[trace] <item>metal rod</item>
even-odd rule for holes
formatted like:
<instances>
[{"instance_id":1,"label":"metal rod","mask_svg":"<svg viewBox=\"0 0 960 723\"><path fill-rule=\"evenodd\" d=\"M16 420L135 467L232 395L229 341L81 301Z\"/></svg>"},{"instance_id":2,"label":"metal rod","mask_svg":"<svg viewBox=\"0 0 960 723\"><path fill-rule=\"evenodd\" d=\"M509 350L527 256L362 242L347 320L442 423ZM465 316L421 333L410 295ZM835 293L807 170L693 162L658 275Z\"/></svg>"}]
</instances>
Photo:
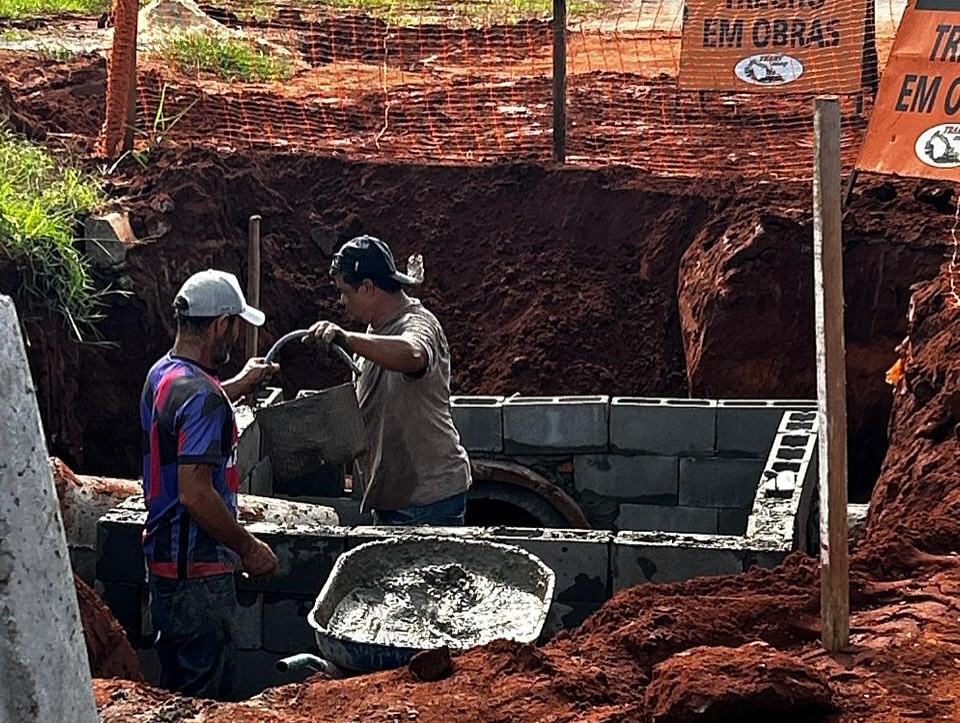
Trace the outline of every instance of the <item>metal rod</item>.
<instances>
[{"instance_id":1,"label":"metal rod","mask_svg":"<svg viewBox=\"0 0 960 723\"><path fill-rule=\"evenodd\" d=\"M310 333L308 329L302 329L289 332L276 341L267 353L264 360L268 363L272 362L282 347L291 341L297 340L306 336ZM339 345L335 343L330 345L335 354L349 366L355 375L359 376L361 372L359 365L355 361L350 354Z\"/></svg>"},{"instance_id":2,"label":"metal rod","mask_svg":"<svg viewBox=\"0 0 960 723\"><path fill-rule=\"evenodd\" d=\"M331 345L333 350L351 369L355 375L359 377L361 373L361 370L359 366L351 356L351 355L339 345L335 343Z\"/></svg>"},{"instance_id":3,"label":"metal rod","mask_svg":"<svg viewBox=\"0 0 960 723\"><path fill-rule=\"evenodd\" d=\"M248 229L248 254L247 277L247 300L250 305L259 308L260 304L261 260L261 239L260 228L261 216L255 214L249 218ZM246 327L246 358L256 358L259 347L259 328L249 323Z\"/></svg>"}]
</instances>

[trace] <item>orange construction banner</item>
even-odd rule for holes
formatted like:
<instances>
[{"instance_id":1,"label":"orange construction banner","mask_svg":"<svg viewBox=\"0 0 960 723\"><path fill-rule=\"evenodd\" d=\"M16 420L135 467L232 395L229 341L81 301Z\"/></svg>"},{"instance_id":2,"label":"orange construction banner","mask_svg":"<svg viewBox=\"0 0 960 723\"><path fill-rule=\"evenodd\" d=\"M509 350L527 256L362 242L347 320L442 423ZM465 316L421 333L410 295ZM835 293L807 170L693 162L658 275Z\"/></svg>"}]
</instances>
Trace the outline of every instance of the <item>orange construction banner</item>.
<instances>
[{"instance_id":1,"label":"orange construction banner","mask_svg":"<svg viewBox=\"0 0 960 723\"><path fill-rule=\"evenodd\" d=\"M861 91L868 2L874 0L689 0L684 24L679 81L681 90L716 90L769 93L856 93Z\"/></svg>"},{"instance_id":2,"label":"orange construction banner","mask_svg":"<svg viewBox=\"0 0 960 723\"><path fill-rule=\"evenodd\" d=\"M891 55L883 74L878 95L857 162L858 169L896 175L960 181L960 41L960 0L910 0L898 29Z\"/></svg>"}]
</instances>

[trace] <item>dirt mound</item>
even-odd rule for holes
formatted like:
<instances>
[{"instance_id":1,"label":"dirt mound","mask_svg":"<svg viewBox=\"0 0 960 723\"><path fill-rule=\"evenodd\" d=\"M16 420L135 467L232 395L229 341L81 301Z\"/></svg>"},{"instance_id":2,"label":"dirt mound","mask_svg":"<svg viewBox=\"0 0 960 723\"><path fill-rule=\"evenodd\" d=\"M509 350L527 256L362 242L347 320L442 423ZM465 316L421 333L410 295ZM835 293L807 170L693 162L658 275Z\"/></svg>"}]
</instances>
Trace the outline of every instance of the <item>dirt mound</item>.
<instances>
[{"instance_id":1,"label":"dirt mound","mask_svg":"<svg viewBox=\"0 0 960 723\"><path fill-rule=\"evenodd\" d=\"M42 138L51 133L65 134L64 142L85 151L90 150L102 123L104 110L106 67L104 58L96 54L82 55L59 61L45 54L20 52L0 53L0 110L11 104L13 126L31 137Z\"/></svg>"},{"instance_id":2,"label":"dirt mound","mask_svg":"<svg viewBox=\"0 0 960 723\"><path fill-rule=\"evenodd\" d=\"M776 202L765 205L739 198L710 217L685 253L680 266L678 298L690 391L693 396L809 398L816 397L813 312L813 225L809 204L786 196L781 189ZM883 373L895 360L895 348L904 336L910 286L936 276L953 222L954 206L942 202L943 186L924 182L894 184L878 178L862 179L858 193L847 209L844 220L847 371L850 477L854 497L865 500L884 457L886 427L892 401Z\"/></svg>"},{"instance_id":3,"label":"dirt mound","mask_svg":"<svg viewBox=\"0 0 960 723\"><path fill-rule=\"evenodd\" d=\"M905 374L895 390L895 411L891 421L890 449L871 502L863 551L873 563L876 574L889 579L916 575L919 570L952 566L954 561L946 556L956 553L960 532L960 410L960 335L957 331L960 320L960 305L950 290L958 279L947 266L935 281L918 286L912 298L912 318L902 350Z\"/></svg>"},{"instance_id":4,"label":"dirt mound","mask_svg":"<svg viewBox=\"0 0 960 723\"><path fill-rule=\"evenodd\" d=\"M143 681L138 658L129 643L123 630L110 611L93 589L75 576L74 578L81 619L91 672L95 678L120 678L132 681Z\"/></svg>"},{"instance_id":5,"label":"dirt mound","mask_svg":"<svg viewBox=\"0 0 960 723\"><path fill-rule=\"evenodd\" d=\"M789 718L827 712L833 707L831 691L823 676L805 663L775 650L763 643L753 643L737 648L711 647L692 648L676 655L655 668L653 680L647 689L647 705L652 723L716 723L729 720L764 720Z\"/></svg>"}]
</instances>

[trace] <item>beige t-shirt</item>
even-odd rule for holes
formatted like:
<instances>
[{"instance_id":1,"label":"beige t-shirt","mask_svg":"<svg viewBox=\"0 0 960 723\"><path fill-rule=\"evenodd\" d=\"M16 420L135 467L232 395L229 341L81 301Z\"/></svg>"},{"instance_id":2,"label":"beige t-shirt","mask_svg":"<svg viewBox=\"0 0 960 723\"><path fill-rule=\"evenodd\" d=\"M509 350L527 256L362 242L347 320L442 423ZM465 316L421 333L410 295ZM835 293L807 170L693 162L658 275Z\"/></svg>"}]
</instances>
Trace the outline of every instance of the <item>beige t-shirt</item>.
<instances>
[{"instance_id":1,"label":"beige t-shirt","mask_svg":"<svg viewBox=\"0 0 960 723\"><path fill-rule=\"evenodd\" d=\"M471 486L471 473L468 457L452 421L449 398L450 382L450 355L447 339L436 317L422 306L419 300L411 298L395 316L377 328L369 327L368 334L403 336L423 347L428 359L426 370L419 377L387 370L366 359L360 359L361 374L357 382L357 395L368 438L368 451L358 460L365 491L362 510L391 510L433 503L464 492Z\"/></svg>"}]
</instances>

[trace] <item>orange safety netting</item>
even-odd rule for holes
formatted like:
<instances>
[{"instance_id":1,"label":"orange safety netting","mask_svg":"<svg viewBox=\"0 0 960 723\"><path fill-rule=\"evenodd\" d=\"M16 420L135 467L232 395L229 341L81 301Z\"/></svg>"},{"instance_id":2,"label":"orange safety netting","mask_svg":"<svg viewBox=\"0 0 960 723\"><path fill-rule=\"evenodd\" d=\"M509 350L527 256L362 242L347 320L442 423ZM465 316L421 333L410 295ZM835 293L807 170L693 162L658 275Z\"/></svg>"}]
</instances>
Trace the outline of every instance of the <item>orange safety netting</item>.
<instances>
[{"instance_id":1,"label":"orange safety netting","mask_svg":"<svg viewBox=\"0 0 960 723\"><path fill-rule=\"evenodd\" d=\"M198 141L225 148L265 147L417 161L549 160L553 153L552 9L549 0L497 0L427 3L422 0L331 0L331 4L276 4L271 0L227 0L200 6L206 15L202 29L156 32L148 43L141 27L138 61L140 104L138 143ZM680 0L567 0L566 61L567 163L627 163L663 175L804 178L811 176L813 96L820 92L842 92L844 166L851 169L869 114L878 53L882 69L902 10L903 0L878 0L878 4L846 0L691 0L686 9ZM801 93L763 83L763 69L749 71L756 83L728 82L748 62L778 68L804 66ZM810 46L832 48L839 34L854 49L817 55ZM690 59L696 50L697 72L684 68L683 90L679 82L682 46ZM729 19L722 32L719 21L706 28L711 14ZM738 3L745 19L736 48ZM727 43L713 55L709 43ZM876 12L875 41L870 13Z\"/></svg>"}]
</instances>

